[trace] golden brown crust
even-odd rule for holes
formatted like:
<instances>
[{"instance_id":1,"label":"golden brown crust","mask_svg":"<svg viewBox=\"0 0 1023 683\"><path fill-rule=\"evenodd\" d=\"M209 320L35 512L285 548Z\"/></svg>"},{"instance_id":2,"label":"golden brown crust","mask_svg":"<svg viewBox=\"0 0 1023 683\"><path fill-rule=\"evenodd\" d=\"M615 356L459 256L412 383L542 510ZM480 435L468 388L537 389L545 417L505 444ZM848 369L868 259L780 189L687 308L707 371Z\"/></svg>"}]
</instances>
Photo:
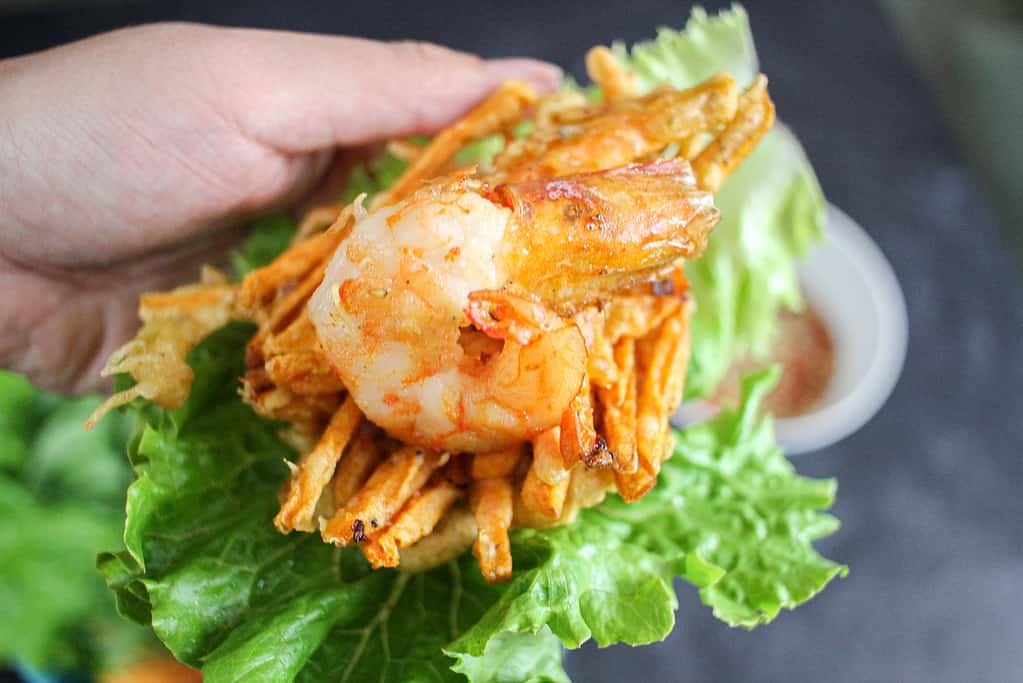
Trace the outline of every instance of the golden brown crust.
<instances>
[{"instance_id":1,"label":"golden brown crust","mask_svg":"<svg viewBox=\"0 0 1023 683\"><path fill-rule=\"evenodd\" d=\"M485 479L474 482L470 490L470 510L475 518L478 530L473 552L478 561L482 575L489 584L508 580L511 576L512 564L510 539L508 534L513 515L513 495L511 483L506 479Z\"/></svg>"},{"instance_id":2,"label":"golden brown crust","mask_svg":"<svg viewBox=\"0 0 1023 683\"><path fill-rule=\"evenodd\" d=\"M418 491L397 515L390 526L382 533L363 544L362 549L364 555L374 568L389 567L397 567L400 563L399 550L412 545L430 533L438 523L444 514L463 494L463 490L442 478L432 481Z\"/></svg>"},{"instance_id":3,"label":"golden brown crust","mask_svg":"<svg viewBox=\"0 0 1023 683\"><path fill-rule=\"evenodd\" d=\"M332 478L337 464L363 419L363 415L352 398L348 397L334 414L313 450L303 455L298 466L293 466L292 474L282 506L274 520L275 525L283 534L293 530L312 531L316 530L315 510L320 497Z\"/></svg>"},{"instance_id":4,"label":"golden brown crust","mask_svg":"<svg viewBox=\"0 0 1023 683\"><path fill-rule=\"evenodd\" d=\"M605 101L612 102L636 96L638 90L636 74L624 68L611 50L604 46L596 46L587 53L585 59L587 73L590 78L601 90Z\"/></svg>"},{"instance_id":5,"label":"golden brown crust","mask_svg":"<svg viewBox=\"0 0 1023 683\"><path fill-rule=\"evenodd\" d=\"M448 455L412 446L404 446L386 460L372 473L367 482L320 528L324 541L343 546L364 541L375 537L391 524L394 517L409 499L420 490L436 469L447 462Z\"/></svg>"}]
</instances>

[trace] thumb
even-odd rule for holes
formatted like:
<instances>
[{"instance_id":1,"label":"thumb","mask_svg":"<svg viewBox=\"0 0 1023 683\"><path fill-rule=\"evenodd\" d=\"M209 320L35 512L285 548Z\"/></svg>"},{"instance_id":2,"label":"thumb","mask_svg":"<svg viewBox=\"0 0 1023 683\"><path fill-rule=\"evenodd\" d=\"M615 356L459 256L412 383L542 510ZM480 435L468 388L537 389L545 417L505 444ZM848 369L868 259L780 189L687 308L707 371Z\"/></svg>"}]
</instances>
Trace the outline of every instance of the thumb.
<instances>
[{"instance_id":1,"label":"thumb","mask_svg":"<svg viewBox=\"0 0 1023 683\"><path fill-rule=\"evenodd\" d=\"M354 146L387 138L435 131L466 112L506 79L528 80L542 92L556 88L562 73L556 66L531 59L487 60L427 43L409 42L387 43L355 38L241 29L213 29L227 36L220 44L228 48L231 58L212 67L232 70L217 81L231 83L245 91L224 104L233 108L232 115L249 137L280 150L295 153L336 146Z\"/></svg>"}]
</instances>

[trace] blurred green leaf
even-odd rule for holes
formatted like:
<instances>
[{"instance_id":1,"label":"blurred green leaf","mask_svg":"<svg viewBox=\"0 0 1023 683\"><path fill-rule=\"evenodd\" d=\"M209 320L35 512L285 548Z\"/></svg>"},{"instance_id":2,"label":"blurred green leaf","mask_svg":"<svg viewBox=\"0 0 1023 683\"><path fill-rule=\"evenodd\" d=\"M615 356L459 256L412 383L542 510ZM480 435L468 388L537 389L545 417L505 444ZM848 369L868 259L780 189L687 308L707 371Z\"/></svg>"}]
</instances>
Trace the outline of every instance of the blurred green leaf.
<instances>
[{"instance_id":1,"label":"blurred green leaf","mask_svg":"<svg viewBox=\"0 0 1023 683\"><path fill-rule=\"evenodd\" d=\"M240 279L249 272L268 264L288 246L297 227L295 221L285 214L273 214L257 219L254 223L246 240L242 247L230 254L236 277Z\"/></svg>"},{"instance_id":2,"label":"blurred green leaf","mask_svg":"<svg viewBox=\"0 0 1023 683\"><path fill-rule=\"evenodd\" d=\"M124 491L131 475L122 451L132 428L128 417L116 413L107 417L93 432L85 432L82 423L100 401L95 397L71 400L36 391L22 376L0 371L0 558L0 659L14 659L51 670L97 672L131 662L141 650L159 647L149 633L120 619L94 565L97 552L119 542L124 522Z\"/></svg>"}]
</instances>

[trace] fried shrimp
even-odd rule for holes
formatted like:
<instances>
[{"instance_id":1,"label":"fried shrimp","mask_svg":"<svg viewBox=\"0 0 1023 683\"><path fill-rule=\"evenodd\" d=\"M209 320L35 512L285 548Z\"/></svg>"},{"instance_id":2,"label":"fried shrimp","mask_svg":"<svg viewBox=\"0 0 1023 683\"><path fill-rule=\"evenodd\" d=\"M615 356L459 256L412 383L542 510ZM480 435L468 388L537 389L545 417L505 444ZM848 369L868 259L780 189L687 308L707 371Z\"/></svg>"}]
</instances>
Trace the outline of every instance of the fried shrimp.
<instances>
[{"instance_id":1,"label":"fried shrimp","mask_svg":"<svg viewBox=\"0 0 1023 683\"><path fill-rule=\"evenodd\" d=\"M557 424L584 383L587 353L582 333L565 315L611 292L657 277L675 267L679 259L697 254L718 216L710 195L697 189L688 161L672 160L551 179L501 185L492 189L473 173L458 172L429 185L398 204L375 211L357 223L334 256L308 308L326 356L351 395L370 420L400 440L450 451L489 452L524 442Z\"/></svg>"},{"instance_id":2,"label":"fried shrimp","mask_svg":"<svg viewBox=\"0 0 1023 683\"><path fill-rule=\"evenodd\" d=\"M511 530L573 523L580 510L599 504L610 490L632 503L650 491L673 448L669 420L682 398L689 353L689 322L694 306L684 272L685 262L699 257L719 216L711 198L775 121L763 76L744 89L723 73L682 91L666 86L638 95L638 77L619 64L613 51L597 47L586 59L592 80L603 89L603 101L591 101L573 89L540 96L528 84L509 81L426 145L390 140L389 150L410 164L405 174L363 208L364 194L348 205L323 206L306 216L290 248L234 285L221 276L166 294L144 297L140 311L145 324L137 339L112 358L109 367L131 373L139 383L105 402L99 413L141 395L172 409L186 400L194 377L185 357L205 334L236 316L258 327L246 346L240 396L258 415L285 425L278 435L297 451L274 524L281 533L318 531L326 543L359 548L371 566L422 572L472 549L486 582L508 581L512 571ZM502 152L468 168L456 152L475 140L503 138Z\"/></svg>"}]
</instances>

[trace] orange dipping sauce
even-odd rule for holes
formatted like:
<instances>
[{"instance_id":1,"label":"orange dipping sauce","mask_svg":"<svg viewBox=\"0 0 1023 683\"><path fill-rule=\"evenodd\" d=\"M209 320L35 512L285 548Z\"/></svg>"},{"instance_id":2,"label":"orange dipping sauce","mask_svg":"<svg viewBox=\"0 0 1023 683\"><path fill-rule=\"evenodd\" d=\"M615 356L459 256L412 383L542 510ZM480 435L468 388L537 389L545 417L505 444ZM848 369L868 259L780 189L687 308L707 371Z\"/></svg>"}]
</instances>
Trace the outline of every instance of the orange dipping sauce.
<instances>
[{"instance_id":1,"label":"orange dipping sauce","mask_svg":"<svg viewBox=\"0 0 1023 683\"><path fill-rule=\"evenodd\" d=\"M721 384L711 398L711 403L720 406L737 404L740 392L740 378L752 372L777 363L783 369L778 385L765 400L765 409L778 418L793 417L811 412L821 403L834 373L834 345L830 333L814 310L808 304L801 314L782 309L778 317L778 326L768 358L761 360L744 357L733 363Z\"/></svg>"}]
</instances>

